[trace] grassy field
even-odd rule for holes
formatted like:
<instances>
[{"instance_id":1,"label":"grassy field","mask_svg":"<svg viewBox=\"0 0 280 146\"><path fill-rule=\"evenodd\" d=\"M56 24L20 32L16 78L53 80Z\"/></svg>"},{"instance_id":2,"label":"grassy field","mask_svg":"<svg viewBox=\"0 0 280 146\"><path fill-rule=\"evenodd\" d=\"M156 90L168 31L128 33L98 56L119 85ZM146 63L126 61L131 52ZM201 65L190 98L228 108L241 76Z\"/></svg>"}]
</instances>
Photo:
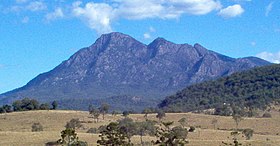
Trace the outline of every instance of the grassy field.
<instances>
[{"instance_id":1,"label":"grassy field","mask_svg":"<svg viewBox=\"0 0 280 146\"><path fill-rule=\"evenodd\" d=\"M105 120L101 120L97 123L94 123L88 112L82 111L37 111L17 112L5 114L0 114L0 145L6 146L10 145L15 146L43 146L46 142L55 141L60 138L60 131L64 130L64 127L67 122L74 118L79 118L83 123L83 128L77 129L79 140L86 141L92 146L97 145L96 142L98 138L98 134L90 134L85 132L90 128L92 128L107 124L112 121L116 121L117 119L124 118L120 115L115 116L109 115L105 115ZM231 117L227 117L187 113L171 113L166 115L163 121L177 121L183 117L187 118L188 124L192 126L198 127L195 132L190 132L188 135L190 141L189 145L196 146L200 146L204 145L211 146L217 146L222 145L222 141L230 141L230 129L235 129L235 123ZM271 113L273 118L245 118L240 122L239 127L241 129L250 128L255 131L254 135L251 140L247 140L243 137L240 137L242 144L250 144L254 146L280 146L280 113L275 111ZM44 130L41 132L31 132L31 125L36 122L40 122L43 126ZM128 116L136 121L141 121L145 119L142 114L134 114ZM135 143L140 143L140 138L136 136L132 138ZM214 125L210 123L213 119L217 119L216 129L214 129ZM154 113L147 116L150 119L157 120ZM151 141L153 137L145 137L145 141ZM178 122L174 123L178 125Z\"/></svg>"}]
</instances>

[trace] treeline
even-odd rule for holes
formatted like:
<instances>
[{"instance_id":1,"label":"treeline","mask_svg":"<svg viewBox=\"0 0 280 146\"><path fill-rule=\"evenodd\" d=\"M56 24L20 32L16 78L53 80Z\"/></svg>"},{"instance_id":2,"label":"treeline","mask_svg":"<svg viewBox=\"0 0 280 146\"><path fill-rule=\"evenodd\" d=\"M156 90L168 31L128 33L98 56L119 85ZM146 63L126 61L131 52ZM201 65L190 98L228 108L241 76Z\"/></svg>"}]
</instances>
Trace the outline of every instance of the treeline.
<instances>
[{"instance_id":1,"label":"treeline","mask_svg":"<svg viewBox=\"0 0 280 146\"><path fill-rule=\"evenodd\" d=\"M47 103L39 103L37 100L33 99L25 98L21 100L17 100L12 103L12 105L7 105L9 104L4 105L1 107L0 108L0 113L6 113L20 111L40 110L53 110L57 109L58 105L59 104L55 101L54 100L51 104Z\"/></svg>"},{"instance_id":2,"label":"treeline","mask_svg":"<svg viewBox=\"0 0 280 146\"><path fill-rule=\"evenodd\" d=\"M163 109L169 112L178 112L201 111L207 109L216 109L216 114L223 115L232 115L234 111L240 111L244 114L250 115L255 109L265 109L271 104L278 104L280 100L280 65L272 65L264 67L259 67L251 70L238 73L235 73L230 76L221 78L213 81L209 81L194 85L188 87L174 95L168 97L159 104L159 108Z\"/></svg>"}]
</instances>

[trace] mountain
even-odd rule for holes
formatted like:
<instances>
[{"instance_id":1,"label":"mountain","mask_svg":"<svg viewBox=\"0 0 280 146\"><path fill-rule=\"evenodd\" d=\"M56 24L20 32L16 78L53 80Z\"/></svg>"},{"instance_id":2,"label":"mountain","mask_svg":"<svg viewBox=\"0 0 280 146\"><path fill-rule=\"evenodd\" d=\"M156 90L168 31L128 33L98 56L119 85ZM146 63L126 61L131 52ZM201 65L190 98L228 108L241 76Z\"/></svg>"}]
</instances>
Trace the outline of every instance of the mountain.
<instances>
[{"instance_id":1,"label":"mountain","mask_svg":"<svg viewBox=\"0 0 280 146\"><path fill-rule=\"evenodd\" d=\"M162 38L158 38L148 45L142 43L127 35L116 32L105 34L98 38L94 44L88 47L81 49L68 59L50 71L39 75L22 87L0 95L0 103L10 103L16 99L25 97L34 98L44 102L49 101L57 100L62 102L70 99L93 100L98 100L108 98L114 96L123 96L132 98L136 96L144 100L149 100L154 99L158 100L191 84L213 79L258 66L269 65L269 62L254 57L235 59L208 50L199 44L193 46L186 44L176 44ZM78 109L86 109L87 105L76 105ZM66 103L65 108L68 108Z\"/></svg>"},{"instance_id":2,"label":"mountain","mask_svg":"<svg viewBox=\"0 0 280 146\"><path fill-rule=\"evenodd\" d=\"M237 107L241 109L264 109L271 104L276 103L280 103L280 67L279 63L274 65L260 67L245 71L233 74L229 76L221 78L216 80L208 81L190 86L182 90L171 96L166 97L159 105L159 108L163 109L167 111L176 112L185 112L198 110L202 110L220 107L226 105Z\"/></svg>"}]
</instances>

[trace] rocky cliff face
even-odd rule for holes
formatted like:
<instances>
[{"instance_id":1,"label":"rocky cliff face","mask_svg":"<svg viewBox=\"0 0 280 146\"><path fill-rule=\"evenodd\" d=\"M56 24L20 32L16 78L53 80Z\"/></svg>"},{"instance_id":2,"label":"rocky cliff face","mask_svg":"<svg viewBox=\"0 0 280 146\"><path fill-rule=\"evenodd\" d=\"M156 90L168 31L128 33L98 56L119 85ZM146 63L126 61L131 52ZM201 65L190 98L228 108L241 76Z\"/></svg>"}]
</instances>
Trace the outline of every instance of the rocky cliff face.
<instances>
[{"instance_id":1,"label":"rocky cliff face","mask_svg":"<svg viewBox=\"0 0 280 146\"><path fill-rule=\"evenodd\" d=\"M235 72L248 69L253 67L266 65L270 63L255 57L235 59L208 50L197 43L193 46L186 44L175 44L162 38L158 38L148 45L146 45L125 34L115 32L108 34L102 35L94 44L89 47L80 50L68 59L52 70L46 73L41 74L32 80L26 85L15 90L3 94L0 100L3 103L10 102L15 99L26 97L36 98L42 101L60 100L73 98L90 99L99 99L122 95L137 96L144 98L161 98L194 83L217 78L222 76L226 76Z\"/></svg>"}]
</instances>

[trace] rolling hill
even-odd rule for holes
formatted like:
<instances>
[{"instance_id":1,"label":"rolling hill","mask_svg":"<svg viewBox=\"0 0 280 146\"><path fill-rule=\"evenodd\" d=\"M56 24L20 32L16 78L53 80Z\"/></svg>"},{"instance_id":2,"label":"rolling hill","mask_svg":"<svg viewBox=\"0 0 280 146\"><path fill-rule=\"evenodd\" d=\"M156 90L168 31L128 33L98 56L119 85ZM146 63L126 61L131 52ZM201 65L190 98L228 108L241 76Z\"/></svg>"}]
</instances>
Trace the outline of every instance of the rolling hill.
<instances>
[{"instance_id":1,"label":"rolling hill","mask_svg":"<svg viewBox=\"0 0 280 146\"><path fill-rule=\"evenodd\" d=\"M280 65L278 64L262 67L258 67L251 70L246 71L232 74L232 75L215 80L193 85L186 88L178 92L174 95L166 97L158 106L163 109L174 112L178 111L183 112L197 110L202 110L206 109L215 108L222 105L227 105L239 107L239 108L264 109L271 104L280 103Z\"/></svg>"}]
</instances>

